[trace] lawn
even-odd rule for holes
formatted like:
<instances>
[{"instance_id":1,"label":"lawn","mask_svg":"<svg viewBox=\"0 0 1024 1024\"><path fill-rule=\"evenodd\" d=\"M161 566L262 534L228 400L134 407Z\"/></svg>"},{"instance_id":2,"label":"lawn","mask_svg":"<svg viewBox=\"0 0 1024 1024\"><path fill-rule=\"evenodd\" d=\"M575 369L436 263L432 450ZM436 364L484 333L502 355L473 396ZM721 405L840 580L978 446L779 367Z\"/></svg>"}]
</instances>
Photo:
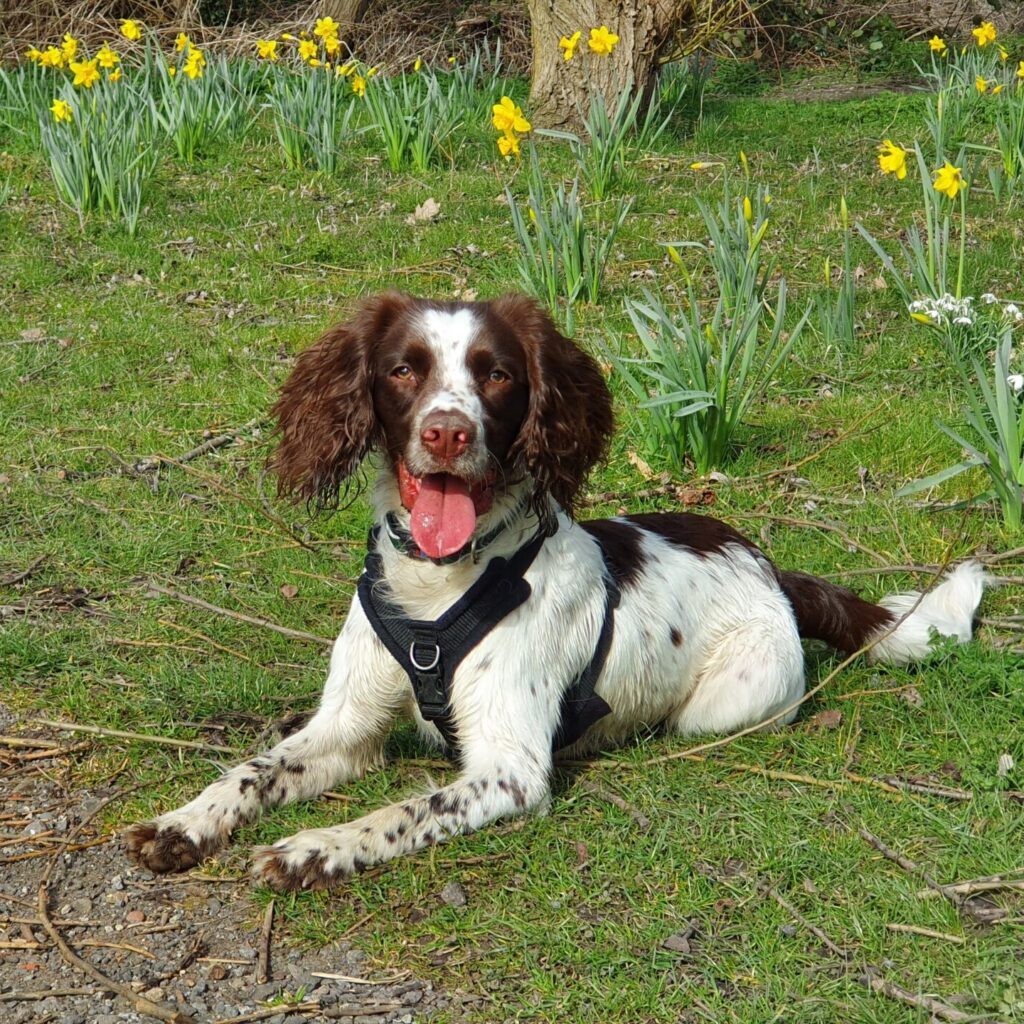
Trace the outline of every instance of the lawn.
<instances>
[{"instance_id":1,"label":"lawn","mask_svg":"<svg viewBox=\"0 0 1024 1024\"><path fill-rule=\"evenodd\" d=\"M856 237L858 338L848 350L827 349L807 330L742 430L737 455L712 481L686 479L682 496L645 477L665 467L645 439L642 416L613 375L620 427L609 463L592 478L585 516L672 509L689 500L754 537L777 563L845 583L874 598L930 579L895 567L940 565L973 553L1012 552L991 567L1018 585L988 591L976 640L915 669L847 665L805 707L793 726L685 758L688 742L658 735L558 771L549 813L485 830L354 879L334 892L277 897L280 940L306 948L348 935L380 969L397 967L485 997L475 1015L432 1020L912 1022L928 1013L864 985L865 964L912 994L932 994L976 1020L1024 1021L1024 906L1017 891L995 893L1006 920L987 925L868 844L864 828L943 884L1022 869L1021 767L997 775L1001 754L1024 766L1024 678L1019 637L1024 553L993 505L939 509L893 492L961 457L935 423L962 424L962 389L932 332L911 320L870 248ZM78 219L59 203L39 151L14 133L0 134L0 177L12 190L0 211L0 432L0 581L0 607L2 701L17 714L250 749L272 721L316 705L329 648L157 594L148 583L321 638L337 633L359 572L370 511L363 500L329 518L278 503L262 470L273 441L267 411L295 356L361 296L394 287L433 297L491 297L521 287L504 188L523 189L519 164L498 160L488 124L465 127L453 163L425 173L391 173L368 134L350 140L334 176L288 170L264 118L240 141L188 164L162 159L135 238L107 218ZM874 235L889 245L920 203L919 187L879 176L874 153L880 139L921 136L922 94L884 92L844 102L818 102L807 98L710 98L700 124L633 161L617 192L637 197L614 247L601 304L579 309L575 336L596 353L630 334L622 300L677 279L660 243L704 238L695 200L718 201L724 173L739 181L739 151L772 197L767 247L801 306L841 257L840 197ZM113 775L143 786L106 814L110 830L174 806L210 781L229 757L99 737L75 761L70 787L94 786ZM452 772L400 729L387 767L346 788L347 800L292 805L243 830L213 870L243 877L248 848L304 828L348 820ZM979 188L972 196L965 291L1019 299L1023 233L1019 209ZM965 474L932 494L947 505L984 488L981 475ZM839 665L829 651L808 648L811 686ZM552 176L572 173L564 146L539 143ZM437 220L406 221L428 197L441 207ZM464 887L466 905L449 905L438 896L450 881ZM228 432L232 440L193 457L195 447ZM252 889L253 923L272 894Z\"/></svg>"}]
</instances>

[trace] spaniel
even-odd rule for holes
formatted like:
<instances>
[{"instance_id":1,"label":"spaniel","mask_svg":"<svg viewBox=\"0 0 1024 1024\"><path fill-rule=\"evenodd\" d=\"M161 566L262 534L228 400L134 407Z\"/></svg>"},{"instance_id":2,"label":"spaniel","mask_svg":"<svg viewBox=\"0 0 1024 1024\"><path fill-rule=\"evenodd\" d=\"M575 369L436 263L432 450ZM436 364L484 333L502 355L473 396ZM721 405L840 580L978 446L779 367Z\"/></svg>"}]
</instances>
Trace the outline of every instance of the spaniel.
<instances>
[{"instance_id":1,"label":"spaniel","mask_svg":"<svg viewBox=\"0 0 1024 1024\"><path fill-rule=\"evenodd\" d=\"M254 877L283 891L330 886L354 872L540 806L547 799L554 751L596 751L654 726L682 735L777 727L792 720L805 687L801 637L816 638L847 654L867 647L869 658L901 664L928 656L933 633L968 640L985 579L977 563L963 563L929 592L892 595L875 605L816 577L777 568L757 547L723 522L692 514L641 514L577 523L572 514L588 472L604 455L613 424L610 392L595 360L563 335L535 302L520 296L479 303L430 301L392 292L370 299L300 356L275 406L281 441L272 461L282 492L323 507L334 503L371 452L381 467L373 494L376 523L358 593L335 644L319 709L306 725L269 751L226 772L189 803L126 832L126 847L135 861L156 872L189 868L224 847L235 829L270 807L312 798L379 765L387 733L398 715L412 716L427 739L448 749L462 769L454 782L334 827L305 830L254 852Z\"/></svg>"}]
</instances>

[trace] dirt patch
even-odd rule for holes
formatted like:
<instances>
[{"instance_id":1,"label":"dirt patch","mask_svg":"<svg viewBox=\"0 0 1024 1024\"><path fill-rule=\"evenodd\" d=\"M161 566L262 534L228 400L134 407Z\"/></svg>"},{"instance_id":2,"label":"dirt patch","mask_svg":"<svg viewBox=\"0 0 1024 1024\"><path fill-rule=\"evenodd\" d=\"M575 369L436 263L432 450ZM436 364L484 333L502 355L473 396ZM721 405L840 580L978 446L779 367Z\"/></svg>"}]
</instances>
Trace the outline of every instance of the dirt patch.
<instances>
[{"instance_id":1,"label":"dirt patch","mask_svg":"<svg viewBox=\"0 0 1024 1024\"><path fill-rule=\"evenodd\" d=\"M796 84L775 90L763 97L767 100L780 100L796 102L837 102L866 99L884 93L909 93L915 91L914 85L905 81L893 81L877 83L820 83L811 78Z\"/></svg>"},{"instance_id":2,"label":"dirt patch","mask_svg":"<svg viewBox=\"0 0 1024 1024\"><path fill-rule=\"evenodd\" d=\"M272 941L269 980L261 984L257 976L262 943L258 909L248 897L249 881L214 880L198 871L182 876L156 876L129 864L116 837L88 824L75 836L76 829L114 790L68 791L36 771L46 760L26 761L27 748L5 748L0 809L0 1016L8 1024L108 1024L145 1019L122 997L113 995L67 964L38 921L36 904L39 881L54 855L60 858L51 875L48 913L70 946L108 977L203 1024L274 1008L279 1012L260 1018L278 1024L341 1019L362 1024L413 1024L446 1009L450 1020L461 1020L458 997L450 997L405 971L372 978L363 953L344 942L313 950L299 950ZM344 976L323 979L318 973Z\"/></svg>"}]
</instances>

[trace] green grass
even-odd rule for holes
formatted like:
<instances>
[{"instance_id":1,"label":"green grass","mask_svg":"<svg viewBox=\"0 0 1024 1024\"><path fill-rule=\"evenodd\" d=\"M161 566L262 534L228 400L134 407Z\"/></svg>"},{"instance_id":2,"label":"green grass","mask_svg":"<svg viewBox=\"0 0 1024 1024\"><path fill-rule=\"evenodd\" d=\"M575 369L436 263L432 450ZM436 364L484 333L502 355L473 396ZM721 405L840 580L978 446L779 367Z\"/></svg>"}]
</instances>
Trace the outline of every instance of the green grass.
<instances>
[{"instance_id":1,"label":"green grass","mask_svg":"<svg viewBox=\"0 0 1024 1024\"><path fill-rule=\"evenodd\" d=\"M3 701L23 713L248 747L267 720L314 705L326 667L326 650L146 594L147 578L218 604L327 637L337 632L352 594L369 518L365 503L311 522L303 509L273 506L291 533L269 516L258 489L270 424L244 432L236 444L144 479L123 470L148 454L176 455L265 414L294 356L358 296L393 286L444 298L469 288L488 298L516 281L510 224L499 196L516 167L493 164L490 135L470 137L453 170L390 176L366 136L351 144L334 179L285 171L266 124L242 145L186 167L163 164L136 239L101 221L78 222L58 204L40 158L13 138L0 138L0 174L14 189L0 211L0 381L0 577L46 557L29 580L0 588L0 605L30 604L34 613L0 618ZM676 738L648 738L557 774L550 814L497 826L351 881L336 892L278 899L291 941L323 945L348 932L380 968L398 966L486 997L471 1018L582 1021L925 1021L926 1014L870 993L856 982L857 966L870 961L909 990L971 997L966 1011L1019 1022L1024 1009L999 1009L1021 982L1021 923L976 927L857 837L864 825L944 882L1021 868L1021 808L1000 796L995 764L1004 751L1023 764L1024 675L1012 635L984 626L977 641L914 671L851 665L781 734L745 738L698 760L649 761L688 746ZM747 428L711 511L758 539L777 563L834 578L876 564L829 525L891 563L928 562L1021 543L1003 533L993 509L937 513L891 497L898 487L957 458L933 422L959 423L957 384L925 330L914 330L892 290L872 286L880 270L858 238L854 260L865 267L856 351L823 353L808 334ZM698 137L648 157L636 170L637 202L616 244L604 307L581 310L577 335L594 349L606 331L626 330L621 299L640 292L630 273L651 269L669 283L660 242L694 237L696 195L712 201L721 187L715 172L690 172L691 160L735 161L741 148L774 198L768 242L793 290L794 310L818 284L825 255L839 256L838 196L883 240L908 221L917 189L876 177L873 146L886 134L906 140L920 130L921 98L885 95L836 105L743 99L709 102ZM451 770L401 760L426 756L407 729L394 738L390 766L347 788L351 800L286 807L241 832L222 861L240 869L250 844L358 816ZM109 819L115 827L175 805L216 775L206 755L99 741L75 771L79 785L106 779L129 752L127 777L147 784ZM973 196L969 291L1015 295L1022 242L1016 216ZM646 486L626 456L642 442L637 418L618 389L620 427L611 458L591 487L624 494L592 514L673 507L627 496ZM858 776L919 775L974 790L969 803L894 795L844 776L847 767ZM835 960L767 894L771 885L852 954L849 970ZM648 829L582 787L584 777L620 793L653 823ZM1019 614L1020 591L1009 586L986 596L986 615ZM913 580L892 574L851 578L872 598ZM431 194L443 208L438 223L408 227L404 218ZM693 918L700 928L687 957L661 947ZM964 936L963 945L887 930L890 922ZM438 894L453 879L468 890L467 907L447 907ZM836 665L830 655L812 650L807 671L812 684ZM829 786L761 776L741 764L807 776ZM841 710L839 727L817 729L813 714ZM568 173L566 154L545 145L544 161ZM965 496L978 478L950 483L943 497ZM87 593L85 608L61 607L59 594ZM762 474L805 459L792 480ZM253 920L267 892L253 891ZM1020 918L1024 903L999 896ZM1021 574L1020 557L999 570Z\"/></svg>"}]
</instances>

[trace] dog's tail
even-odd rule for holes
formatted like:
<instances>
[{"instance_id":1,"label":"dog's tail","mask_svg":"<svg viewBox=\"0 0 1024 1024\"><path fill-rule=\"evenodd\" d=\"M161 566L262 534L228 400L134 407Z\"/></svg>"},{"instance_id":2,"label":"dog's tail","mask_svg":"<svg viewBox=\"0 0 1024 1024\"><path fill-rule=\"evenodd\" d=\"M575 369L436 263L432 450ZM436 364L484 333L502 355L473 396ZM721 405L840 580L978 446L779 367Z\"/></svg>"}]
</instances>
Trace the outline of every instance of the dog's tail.
<instances>
[{"instance_id":1,"label":"dog's tail","mask_svg":"<svg viewBox=\"0 0 1024 1024\"><path fill-rule=\"evenodd\" d=\"M794 610L801 636L821 640L849 655L878 637L868 654L869 660L903 664L925 658L931 650L932 632L967 642L971 637L974 614L980 603L987 577L980 563L968 561L949 572L943 581L922 596L919 592L899 593L885 597L876 605L862 599L847 589L800 572L778 571L779 583Z\"/></svg>"}]
</instances>

